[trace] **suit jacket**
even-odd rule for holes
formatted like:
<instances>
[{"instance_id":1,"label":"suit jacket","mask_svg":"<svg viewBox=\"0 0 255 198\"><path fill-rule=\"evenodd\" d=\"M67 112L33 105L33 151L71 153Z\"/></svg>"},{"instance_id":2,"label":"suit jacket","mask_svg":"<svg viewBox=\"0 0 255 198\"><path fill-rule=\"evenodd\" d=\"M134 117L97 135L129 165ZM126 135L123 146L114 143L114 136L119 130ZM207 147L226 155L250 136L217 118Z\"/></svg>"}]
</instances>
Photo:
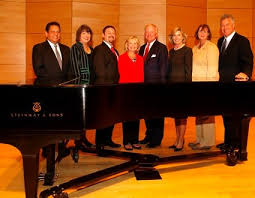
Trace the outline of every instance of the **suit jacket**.
<instances>
[{"instance_id":1,"label":"suit jacket","mask_svg":"<svg viewBox=\"0 0 255 198\"><path fill-rule=\"evenodd\" d=\"M219 67L220 81L223 81L230 82L235 80L235 75L236 75L241 72L245 73L250 78L252 74L253 62L253 54L250 45L249 40L243 36L238 34L239 33L235 33L224 53L220 52L219 61ZM218 41L217 45L219 50L220 50L224 39L224 37L221 37Z\"/></svg>"},{"instance_id":2,"label":"suit jacket","mask_svg":"<svg viewBox=\"0 0 255 198\"><path fill-rule=\"evenodd\" d=\"M46 41L41 43L37 44L33 47L32 58L32 62L34 71L37 77L44 78L54 79L59 78L57 79L63 78L61 79L66 78L71 75L70 60L70 51L69 47L59 43L59 45L62 57L62 70L61 70L54 52L53 51L48 41Z\"/></svg>"},{"instance_id":3,"label":"suit jacket","mask_svg":"<svg viewBox=\"0 0 255 198\"><path fill-rule=\"evenodd\" d=\"M151 47L145 61L144 62L144 81L147 82L155 82L159 81L164 82L166 81L166 79L168 71L168 52L167 47L163 44L156 40ZM139 51L139 55L143 56L146 45L145 43L140 49Z\"/></svg>"},{"instance_id":4,"label":"suit jacket","mask_svg":"<svg viewBox=\"0 0 255 198\"><path fill-rule=\"evenodd\" d=\"M95 79L96 83L111 83L118 82L119 77L118 66L118 61L116 56L107 45L103 42L100 45L96 46L93 52L93 64L95 75ZM117 50L115 48L116 53L119 55Z\"/></svg>"}]
</instances>

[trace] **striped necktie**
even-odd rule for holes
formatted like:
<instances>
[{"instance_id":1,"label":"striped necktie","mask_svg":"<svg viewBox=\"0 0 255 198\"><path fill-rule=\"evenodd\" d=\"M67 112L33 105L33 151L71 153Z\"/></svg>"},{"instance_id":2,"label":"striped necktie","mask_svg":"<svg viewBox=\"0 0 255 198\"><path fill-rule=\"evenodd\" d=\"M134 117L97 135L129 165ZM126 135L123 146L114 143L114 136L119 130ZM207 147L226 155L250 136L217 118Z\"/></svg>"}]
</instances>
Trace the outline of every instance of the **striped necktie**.
<instances>
[{"instance_id":1,"label":"striped necktie","mask_svg":"<svg viewBox=\"0 0 255 198\"><path fill-rule=\"evenodd\" d=\"M62 61L59 53L57 49L57 45L54 45L56 54L56 57L59 64L61 71L62 69Z\"/></svg>"}]
</instances>

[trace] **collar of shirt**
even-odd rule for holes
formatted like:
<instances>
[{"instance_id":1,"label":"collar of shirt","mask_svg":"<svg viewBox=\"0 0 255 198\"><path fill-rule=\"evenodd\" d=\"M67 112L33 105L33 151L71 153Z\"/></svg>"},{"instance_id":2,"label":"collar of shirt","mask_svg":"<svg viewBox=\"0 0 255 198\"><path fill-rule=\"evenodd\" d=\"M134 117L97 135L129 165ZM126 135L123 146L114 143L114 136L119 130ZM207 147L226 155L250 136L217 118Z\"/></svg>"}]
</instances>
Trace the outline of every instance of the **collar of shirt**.
<instances>
[{"instance_id":1,"label":"collar of shirt","mask_svg":"<svg viewBox=\"0 0 255 198\"><path fill-rule=\"evenodd\" d=\"M55 45L55 44L48 40L47 40L53 51L56 57ZM62 56L60 48L58 42L56 45L57 45L57 49L60 55L61 60L62 60Z\"/></svg>"},{"instance_id":2,"label":"collar of shirt","mask_svg":"<svg viewBox=\"0 0 255 198\"><path fill-rule=\"evenodd\" d=\"M114 46L110 46L112 45L107 42L103 40L103 41L110 49Z\"/></svg>"},{"instance_id":3,"label":"collar of shirt","mask_svg":"<svg viewBox=\"0 0 255 198\"><path fill-rule=\"evenodd\" d=\"M155 43L156 39L150 43L149 46L149 51L154 43ZM146 47L148 44L147 42L147 44Z\"/></svg>"},{"instance_id":4,"label":"collar of shirt","mask_svg":"<svg viewBox=\"0 0 255 198\"><path fill-rule=\"evenodd\" d=\"M236 31L232 32L229 36L225 37L226 41L226 48L227 48L231 40L236 32L234 32Z\"/></svg>"}]
</instances>

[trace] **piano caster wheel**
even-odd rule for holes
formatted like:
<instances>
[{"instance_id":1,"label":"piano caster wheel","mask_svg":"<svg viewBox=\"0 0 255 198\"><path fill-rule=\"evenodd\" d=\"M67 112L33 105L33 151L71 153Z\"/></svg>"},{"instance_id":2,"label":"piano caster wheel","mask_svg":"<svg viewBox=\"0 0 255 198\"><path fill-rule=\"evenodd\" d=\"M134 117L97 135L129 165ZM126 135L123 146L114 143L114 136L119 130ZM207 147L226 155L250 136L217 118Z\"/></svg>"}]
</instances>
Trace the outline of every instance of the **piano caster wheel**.
<instances>
[{"instance_id":1,"label":"piano caster wheel","mask_svg":"<svg viewBox=\"0 0 255 198\"><path fill-rule=\"evenodd\" d=\"M227 150L226 157L227 165L230 166L235 166L237 163L239 156L239 155L238 151L232 149L228 151Z\"/></svg>"},{"instance_id":2,"label":"piano caster wheel","mask_svg":"<svg viewBox=\"0 0 255 198\"><path fill-rule=\"evenodd\" d=\"M79 157L79 152L77 151L79 151L77 147L74 147L72 150L71 154L72 156L73 161L76 163L78 163Z\"/></svg>"},{"instance_id":3,"label":"piano caster wheel","mask_svg":"<svg viewBox=\"0 0 255 198\"><path fill-rule=\"evenodd\" d=\"M68 198L68 194L65 192L58 192L60 193L53 194L53 198Z\"/></svg>"}]
</instances>

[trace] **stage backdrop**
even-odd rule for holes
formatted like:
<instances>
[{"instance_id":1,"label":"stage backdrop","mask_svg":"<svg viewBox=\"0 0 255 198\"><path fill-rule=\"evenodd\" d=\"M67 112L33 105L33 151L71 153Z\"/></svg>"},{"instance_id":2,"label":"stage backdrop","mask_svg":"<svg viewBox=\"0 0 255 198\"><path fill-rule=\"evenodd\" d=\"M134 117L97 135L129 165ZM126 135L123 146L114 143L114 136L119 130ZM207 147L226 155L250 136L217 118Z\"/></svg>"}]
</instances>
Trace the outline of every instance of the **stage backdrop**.
<instances>
[{"instance_id":1,"label":"stage backdrop","mask_svg":"<svg viewBox=\"0 0 255 198\"><path fill-rule=\"evenodd\" d=\"M247 0L244 2L237 0L134 0L54 0L50 1L46 0L2 0L0 3L0 40L1 44L0 51L0 81L23 81L27 78L34 78L31 59L32 55L32 48L34 44L41 42L45 40L44 27L50 21L57 21L61 24L62 32L62 38L61 42L69 46L75 42L75 33L78 27L82 24L87 24L93 29L93 47L102 42L102 28L106 25L110 24L115 26L117 30L117 38L116 47L120 53L124 53L124 42L129 36L134 35L138 36L142 44L144 41L143 36L144 30L144 26L149 23L153 23L157 25L159 30L159 40L171 48L168 40L168 36L171 30L176 26L180 26L188 35L187 45L193 47L195 43L194 33L198 25L202 23L208 23L212 30L213 37L212 41L215 43L220 36L219 22L220 16L226 13L232 13L236 20L236 28L238 32L248 37L254 49L255 23L254 17L255 15L255 0Z\"/></svg>"}]
</instances>

